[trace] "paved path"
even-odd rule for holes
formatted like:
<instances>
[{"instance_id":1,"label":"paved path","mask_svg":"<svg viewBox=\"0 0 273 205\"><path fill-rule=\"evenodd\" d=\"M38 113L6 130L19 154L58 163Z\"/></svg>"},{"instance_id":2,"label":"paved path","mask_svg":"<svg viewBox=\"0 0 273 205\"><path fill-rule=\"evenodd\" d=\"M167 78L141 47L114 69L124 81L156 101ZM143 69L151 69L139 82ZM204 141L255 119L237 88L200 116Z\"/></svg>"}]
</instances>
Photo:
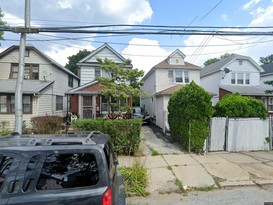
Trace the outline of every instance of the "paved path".
<instances>
[{"instance_id":1,"label":"paved path","mask_svg":"<svg viewBox=\"0 0 273 205\"><path fill-rule=\"evenodd\" d=\"M131 166L136 160L141 162L148 169L149 177L149 184L148 191L151 193L167 193L179 191L180 187L177 185L181 184L186 189L206 189L219 186L223 187L247 185L256 185L273 184L273 151L234 153L219 152L217 153L209 153L205 155L187 154L183 153L177 146L157 137L155 133L147 126L143 126L142 131L142 145L141 145L144 156L138 157L119 157L120 166ZM151 156L152 150L156 151L161 154L157 156Z\"/></svg>"}]
</instances>

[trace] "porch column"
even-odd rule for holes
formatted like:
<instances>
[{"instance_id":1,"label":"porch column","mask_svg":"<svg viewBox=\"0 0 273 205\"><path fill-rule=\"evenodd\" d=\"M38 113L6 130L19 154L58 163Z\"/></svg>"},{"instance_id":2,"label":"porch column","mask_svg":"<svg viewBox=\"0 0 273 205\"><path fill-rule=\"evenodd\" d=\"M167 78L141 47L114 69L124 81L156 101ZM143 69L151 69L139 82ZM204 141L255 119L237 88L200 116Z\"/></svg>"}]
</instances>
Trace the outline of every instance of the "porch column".
<instances>
[{"instance_id":1,"label":"porch column","mask_svg":"<svg viewBox=\"0 0 273 205\"><path fill-rule=\"evenodd\" d=\"M91 117L95 119L96 117L96 95L93 95L92 98L92 114L94 115Z\"/></svg>"},{"instance_id":2,"label":"porch column","mask_svg":"<svg viewBox=\"0 0 273 205\"><path fill-rule=\"evenodd\" d=\"M78 100L78 110L79 108L78 112L80 116L80 117L78 118L83 119L83 104L82 100L83 102L82 97L83 99L82 95L79 95Z\"/></svg>"}]
</instances>

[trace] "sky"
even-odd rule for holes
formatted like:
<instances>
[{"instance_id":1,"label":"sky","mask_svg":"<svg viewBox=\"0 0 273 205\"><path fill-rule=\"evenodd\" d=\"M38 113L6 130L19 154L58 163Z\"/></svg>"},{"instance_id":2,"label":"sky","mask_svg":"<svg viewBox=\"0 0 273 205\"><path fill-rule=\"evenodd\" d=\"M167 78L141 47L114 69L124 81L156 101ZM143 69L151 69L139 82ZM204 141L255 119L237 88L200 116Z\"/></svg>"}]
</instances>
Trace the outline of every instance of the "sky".
<instances>
[{"instance_id":1,"label":"sky","mask_svg":"<svg viewBox=\"0 0 273 205\"><path fill-rule=\"evenodd\" d=\"M103 24L122 24L145 25L182 26L203 26L240 27L269 26L273 25L273 0L167 0L56 0L30 0L31 6L31 11L30 16L31 22L31 26L40 27L85 26ZM162 61L176 49L180 49L186 56L185 61L202 67L204 62L208 59L220 56L225 53L235 53L252 57L258 63L260 57L264 57L273 54L273 36L207 36L185 35L181 36L173 35L126 35L78 34L56 33L27 34L27 43L36 47L64 66L68 61L67 57L73 55L77 54L79 50L86 49L91 51L99 47L104 43L107 43L126 58L131 59L134 67L143 70L147 73L152 67ZM0 0L0 6L4 15L3 20L13 27L24 26L24 18L25 0ZM5 40L1 41L0 52L13 45L19 45L20 34L5 32L4 36ZM239 29L233 29L234 32Z\"/></svg>"}]
</instances>

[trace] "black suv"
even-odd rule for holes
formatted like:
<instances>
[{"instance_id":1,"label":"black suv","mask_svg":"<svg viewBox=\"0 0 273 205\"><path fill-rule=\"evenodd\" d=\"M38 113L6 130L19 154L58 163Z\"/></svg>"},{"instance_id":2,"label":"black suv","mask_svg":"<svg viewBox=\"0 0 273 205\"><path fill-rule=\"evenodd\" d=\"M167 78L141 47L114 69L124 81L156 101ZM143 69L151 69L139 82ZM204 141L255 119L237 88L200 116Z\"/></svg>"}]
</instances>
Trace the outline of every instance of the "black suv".
<instances>
[{"instance_id":1,"label":"black suv","mask_svg":"<svg viewBox=\"0 0 273 205\"><path fill-rule=\"evenodd\" d=\"M125 196L123 187L121 174L117 169L118 162L112 152L109 136L98 132L88 133L58 135L45 135L13 136L0 138L0 204L52 205L91 205L100 204L107 205L116 204L120 205L125 204Z\"/></svg>"}]
</instances>

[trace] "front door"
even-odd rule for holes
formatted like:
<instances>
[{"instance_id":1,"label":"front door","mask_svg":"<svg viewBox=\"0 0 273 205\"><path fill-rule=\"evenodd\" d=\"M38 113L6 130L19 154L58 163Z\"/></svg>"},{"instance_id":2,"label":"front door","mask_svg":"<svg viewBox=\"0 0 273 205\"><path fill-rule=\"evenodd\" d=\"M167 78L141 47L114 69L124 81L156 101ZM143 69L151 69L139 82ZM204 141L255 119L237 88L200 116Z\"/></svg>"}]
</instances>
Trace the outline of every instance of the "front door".
<instances>
[{"instance_id":1,"label":"front door","mask_svg":"<svg viewBox=\"0 0 273 205\"><path fill-rule=\"evenodd\" d=\"M86 119L93 118L93 117L92 108L93 110L92 103L92 96L83 96L83 119Z\"/></svg>"}]
</instances>

